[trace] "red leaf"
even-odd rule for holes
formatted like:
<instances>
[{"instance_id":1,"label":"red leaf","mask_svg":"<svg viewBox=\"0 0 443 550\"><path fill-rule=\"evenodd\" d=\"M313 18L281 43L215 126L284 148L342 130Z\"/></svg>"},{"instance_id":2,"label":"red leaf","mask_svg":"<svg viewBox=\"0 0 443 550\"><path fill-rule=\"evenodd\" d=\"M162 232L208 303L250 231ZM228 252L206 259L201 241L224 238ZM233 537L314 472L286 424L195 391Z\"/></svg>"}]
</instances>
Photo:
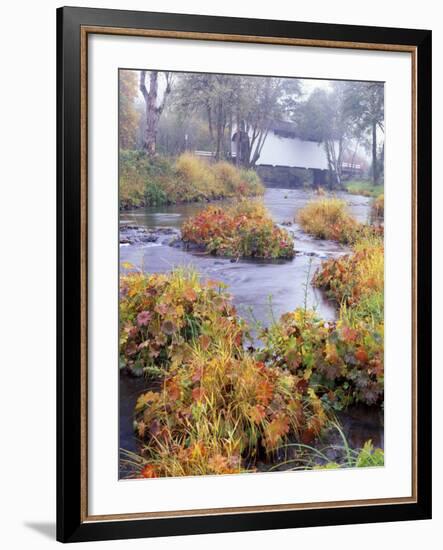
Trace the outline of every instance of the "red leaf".
<instances>
[{"instance_id":1,"label":"red leaf","mask_svg":"<svg viewBox=\"0 0 443 550\"><path fill-rule=\"evenodd\" d=\"M315 434L313 430L309 428L305 430L304 430L301 436L301 439L302 443L307 445L311 443L312 443L315 438Z\"/></svg>"},{"instance_id":2,"label":"red leaf","mask_svg":"<svg viewBox=\"0 0 443 550\"><path fill-rule=\"evenodd\" d=\"M197 401L201 400L204 396L204 391L201 387L197 387L192 390L192 396L193 400Z\"/></svg>"},{"instance_id":3,"label":"red leaf","mask_svg":"<svg viewBox=\"0 0 443 550\"><path fill-rule=\"evenodd\" d=\"M355 356L358 361L362 363L364 363L368 361L368 357L367 353L363 348L359 348L355 353Z\"/></svg>"}]
</instances>

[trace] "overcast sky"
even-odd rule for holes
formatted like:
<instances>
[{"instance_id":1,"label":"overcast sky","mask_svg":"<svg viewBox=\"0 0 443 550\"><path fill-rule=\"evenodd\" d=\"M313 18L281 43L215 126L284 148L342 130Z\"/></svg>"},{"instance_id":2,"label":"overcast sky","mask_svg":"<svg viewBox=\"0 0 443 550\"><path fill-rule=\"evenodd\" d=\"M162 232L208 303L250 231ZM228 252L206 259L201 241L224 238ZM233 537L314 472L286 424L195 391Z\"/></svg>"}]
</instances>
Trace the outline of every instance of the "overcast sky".
<instances>
[{"instance_id":1,"label":"overcast sky","mask_svg":"<svg viewBox=\"0 0 443 550\"><path fill-rule=\"evenodd\" d=\"M316 88L321 88L326 90L331 88L331 80L310 79L306 79L300 78L299 80L302 82L303 94L307 98L310 94ZM159 76L159 96L161 96L166 86L164 77L161 73ZM141 100L142 96L139 91L139 97ZM147 85L149 85L148 80L148 75L147 78Z\"/></svg>"},{"instance_id":2,"label":"overcast sky","mask_svg":"<svg viewBox=\"0 0 443 550\"><path fill-rule=\"evenodd\" d=\"M331 88L331 82L333 81L328 80L306 79L300 79L302 83L303 95L308 96L312 93L313 89L320 88L327 90Z\"/></svg>"}]
</instances>

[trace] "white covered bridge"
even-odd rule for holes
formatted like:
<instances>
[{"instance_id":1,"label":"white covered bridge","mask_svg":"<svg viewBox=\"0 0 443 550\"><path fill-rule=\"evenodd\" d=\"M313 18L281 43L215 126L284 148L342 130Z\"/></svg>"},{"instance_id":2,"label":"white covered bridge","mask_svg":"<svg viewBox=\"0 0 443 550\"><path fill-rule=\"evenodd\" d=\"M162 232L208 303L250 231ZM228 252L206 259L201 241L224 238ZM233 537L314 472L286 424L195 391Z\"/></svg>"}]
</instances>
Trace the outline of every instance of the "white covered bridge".
<instances>
[{"instance_id":1,"label":"white covered bridge","mask_svg":"<svg viewBox=\"0 0 443 550\"><path fill-rule=\"evenodd\" d=\"M298 186L308 181L318 185L325 185L328 168L328 161L324 144L317 142L300 139L297 134L296 126L289 122L279 121L273 123L268 132L262 146L259 157L256 163L257 171L266 183L278 185L287 183L291 186ZM249 155L249 143L251 136L242 131L239 137L235 128L231 140L231 155L234 159L238 155L237 146L243 159L245 154ZM345 157L342 167L344 173L355 175L359 175L363 168L362 164L356 163Z\"/></svg>"},{"instance_id":2,"label":"white covered bridge","mask_svg":"<svg viewBox=\"0 0 443 550\"><path fill-rule=\"evenodd\" d=\"M302 140L296 135L295 125L287 122L275 122L269 130L263 144L259 158L255 165L282 166L324 170L328 169L328 165L326 153L323 144L313 141ZM236 140L237 134L235 129L232 138L232 154L235 158L237 144Z\"/></svg>"}]
</instances>

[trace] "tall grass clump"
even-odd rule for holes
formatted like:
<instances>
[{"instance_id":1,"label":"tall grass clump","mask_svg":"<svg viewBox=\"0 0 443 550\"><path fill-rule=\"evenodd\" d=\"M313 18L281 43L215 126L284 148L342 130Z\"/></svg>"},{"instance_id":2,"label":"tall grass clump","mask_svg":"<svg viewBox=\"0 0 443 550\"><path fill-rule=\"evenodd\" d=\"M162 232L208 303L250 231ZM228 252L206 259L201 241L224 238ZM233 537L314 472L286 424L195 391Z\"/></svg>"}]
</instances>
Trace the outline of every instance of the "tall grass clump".
<instances>
[{"instance_id":1,"label":"tall grass clump","mask_svg":"<svg viewBox=\"0 0 443 550\"><path fill-rule=\"evenodd\" d=\"M213 165L212 170L216 180L224 191L225 195L235 197L240 196L259 196L264 194L264 188L260 178L254 170L250 169L238 168L226 161L220 161Z\"/></svg>"},{"instance_id":2,"label":"tall grass clump","mask_svg":"<svg viewBox=\"0 0 443 550\"><path fill-rule=\"evenodd\" d=\"M370 211L371 222L376 224L380 224L384 222L384 193L374 198L371 204L371 213Z\"/></svg>"},{"instance_id":3,"label":"tall grass clump","mask_svg":"<svg viewBox=\"0 0 443 550\"><path fill-rule=\"evenodd\" d=\"M210 163L189 153L184 153L176 159L157 156L152 158L139 151L120 151L120 208L127 208L139 206L151 206L186 202L205 201L234 197L258 196L263 194L264 188L258 175L253 170L238 169L233 165L226 162Z\"/></svg>"},{"instance_id":4,"label":"tall grass clump","mask_svg":"<svg viewBox=\"0 0 443 550\"><path fill-rule=\"evenodd\" d=\"M371 293L383 291L384 279L384 243L381 237L375 237L362 239L354 244L352 253L323 262L321 267L314 278L314 283L327 291L328 296L340 304L345 301L348 306L356 305L363 297Z\"/></svg>"},{"instance_id":5,"label":"tall grass clump","mask_svg":"<svg viewBox=\"0 0 443 550\"><path fill-rule=\"evenodd\" d=\"M185 222L182 227L182 238L185 243L191 243L202 247L209 253L221 256L236 257L249 257L275 259L280 258L291 258L295 255L292 236L285 230L274 224L263 204L256 201L242 201L237 205L227 208L210 206Z\"/></svg>"},{"instance_id":6,"label":"tall grass clump","mask_svg":"<svg viewBox=\"0 0 443 550\"><path fill-rule=\"evenodd\" d=\"M344 443L342 446L333 445L324 447L320 449L310 448L304 454L304 460L302 469L324 470L350 468L357 468L380 467L384 467L384 451L380 448L375 448L370 439L365 442L362 448L356 449L350 448L343 433ZM338 455L333 461L329 460L327 456L328 453ZM301 467L295 467L290 470L297 470Z\"/></svg>"},{"instance_id":7,"label":"tall grass clump","mask_svg":"<svg viewBox=\"0 0 443 550\"><path fill-rule=\"evenodd\" d=\"M147 392L139 396L136 407L135 424L136 435L142 442L138 476L152 477L235 473L255 470L257 460L265 461L291 438L298 441L317 437L327 423L327 416L322 403L311 389L297 387L298 378L277 368L269 368L246 352L237 357L231 353L232 343L228 337L215 338L217 349L210 349L197 340L192 347L191 357L182 365L175 367L164 380L160 390Z\"/></svg>"},{"instance_id":8,"label":"tall grass clump","mask_svg":"<svg viewBox=\"0 0 443 550\"><path fill-rule=\"evenodd\" d=\"M354 241L358 233L360 224L348 213L345 201L335 198L326 198L312 201L298 211L296 221L299 223L303 230L319 239L327 239L336 240L342 243L348 243Z\"/></svg>"},{"instance_id":9,"label":"tall grass clump","mask_svg":"<svg viewBox=\"0 0 443 550\"><path fill-rule=\"evenodd\" d=\"M181 186L180 192L183 197L188 197L188 200L201 200L219 198L223 195L224 189L215 176L212 167L208 162L199 159L190 153L185 153L176 158L175 165L176 182L171 182Z\"/></svg>"}]
</instances>

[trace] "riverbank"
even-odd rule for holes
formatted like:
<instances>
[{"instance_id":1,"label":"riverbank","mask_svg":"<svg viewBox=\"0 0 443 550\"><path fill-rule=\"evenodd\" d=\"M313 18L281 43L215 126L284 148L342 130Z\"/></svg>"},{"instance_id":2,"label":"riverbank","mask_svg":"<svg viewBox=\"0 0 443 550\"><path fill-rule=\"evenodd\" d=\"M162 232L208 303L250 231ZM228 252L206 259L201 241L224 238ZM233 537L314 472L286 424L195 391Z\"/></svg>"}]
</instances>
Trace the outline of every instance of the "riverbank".
<instances>
[{"instance_id":1,"label":"riverbank","mask_svg":"<svg viewBox=\"0 0 443 550\"><path fill-rule=\"evenodd\" d=\"M158 156L150 157L140 151L125 150L120 152L119 181L119 206L121 211L148 206L155 206L171 204L200 203L229 198L239 198L263 195L264 189L262 182L255 171L236 167L231 163L224 161L211 163L201 159L189 153L184 153L176 158Z\"/></svg>"},{"instance_id":2,"label":"riverbank","mask_svg":"<svg viewBox=\"0 0 443 550\"><path fill-rule=\"evenodd\" d=\"M375 185L369 181L351 181L346 183L347 192L354 195L358 195L375 198L384 193L384 185L382 184Z\"/></svg>"}]
</instances>

